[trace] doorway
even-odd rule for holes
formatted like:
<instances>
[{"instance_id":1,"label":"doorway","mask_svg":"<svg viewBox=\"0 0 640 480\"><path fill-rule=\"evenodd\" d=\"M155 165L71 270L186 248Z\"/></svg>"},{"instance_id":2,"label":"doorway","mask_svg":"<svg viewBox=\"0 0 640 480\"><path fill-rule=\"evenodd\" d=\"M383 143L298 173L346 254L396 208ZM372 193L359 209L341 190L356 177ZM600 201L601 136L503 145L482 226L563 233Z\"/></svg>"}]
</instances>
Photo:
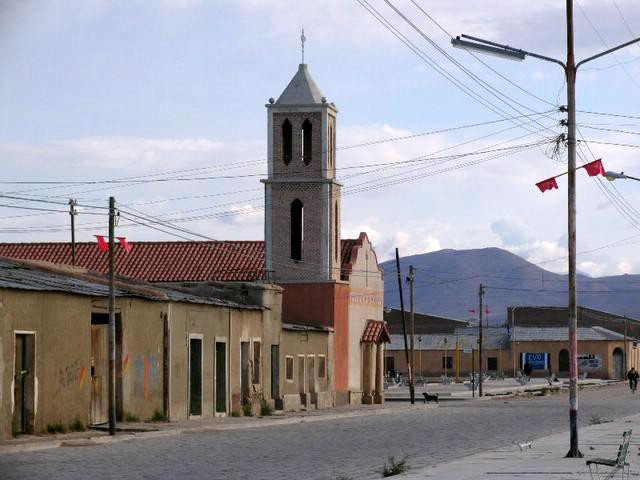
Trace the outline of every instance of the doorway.
<instances>
[{"instance_id":1,"label":"doorway","mask_svg":"<svg viewBox=\"0 0 640 480\"><path fill-rule=\"evenodd\" d=\"M279 381L280 377L279 370L279 360L280 356L279 351L279 345L272 345L271 348L271 398L276 400L280 398L279 391Z\"/></svg>"},{"instance_id":2,"label":"doorway","mask_svg":"<svg viewBox=\"0 0 640 480\"><path fill-rule=\"evenodd\" d=\"M307 376L308 386L307 391L310 393L316 393L315 382L315 356L310 354L307 358Z\"/></svg>"},{"instance_id":3,"label":"doorway","mask_svg":"<svg viewBox=\"0 0 640 480\"><path fill-rule=\"evenodd\" d=\"M243 404L249 402L250 392L250 388L249 384L250 380L250 344L247 340L240 343L241 357L240 359L241 363L241 395Z\"/></svg>"},{"instance_id":4,"label":"doorway","mask_svg":"<svg viewBox=\"0 0 640 480\"><path fill-rule=\"evenodd\" d=\"M298 386L300 395L302 400L304 400L305 388L305 359L304 355L298 355Z\"/></svg>"},{"instance_id":5,"label":"doorway","mask_svg":"<svg viewBox=\"0 0 640 480\"><path fill-rule=\"evenodd\" d=\"M227 372L226 349L226 342L216 341L215 354L215 412L217 416L224 416L227 412Z\"/></svg>"},{"instance_id":6,"label":"doorway","mask_svg":"<svg viewBox=\"0 0 640 480\"><path fill-rule=\"evenodd\" d=\"M622 350L619 348L615 348L613 352L614 375L614 379L621 379L624 377L623 354Z\"/></svg>"},{"instance_id":7,"label":"doorway","mask_svg":"<svg viewBox=\"0 0 640 480\"><path fill-rule=\"evenodd\" d=\"M558 362L558 371L561 372L569 372L570 367L569 362L569 354L568 350L564 349L563 349L559 351Z\"/></svg>"},{"instance_id":8,"label":"doorway","mask_svg":"<svg viewBox=\"0 0 640 480\"><path fill-rule=\"evenodd\" d=\"M107 423L108 419L108 377L108 325L94 319L92 314L91 337L91 394L90 417L90 424L95 425Z\"/></svg>"},{"instance_id":9,"label":"doorway","mask_svg":"<svg viewBox=\"0 0 640 480\"><path fill-rule=\"evenodd\" d=\"M14 378L14 406L13 423L12 427L14 434L24 434L33 433L34 427L35 393L35 332L16 332L15 337Z\"/></svg>"},{"instance_id":10,"label":"doorway","mask_svg":"<svg viewBox=\"0 0 640 480\"><path fill-rule=\"evenodd\" d=\"M189 416L202 416L202 336L190 335L189 340Z\"/></svg>"}]
</instances>

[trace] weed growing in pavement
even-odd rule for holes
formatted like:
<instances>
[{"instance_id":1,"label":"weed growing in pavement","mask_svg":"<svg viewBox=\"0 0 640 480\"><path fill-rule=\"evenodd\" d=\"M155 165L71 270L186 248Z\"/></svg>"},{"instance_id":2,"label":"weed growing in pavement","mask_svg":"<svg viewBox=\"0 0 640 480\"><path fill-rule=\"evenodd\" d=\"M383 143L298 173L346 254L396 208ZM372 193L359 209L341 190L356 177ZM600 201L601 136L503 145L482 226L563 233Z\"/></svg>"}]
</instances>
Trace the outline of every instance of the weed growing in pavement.
<instances>
[{"instance_id":1,"label":"weed growing in pavement","mask_svg":"<svg viewBox=\"0 0 640 480\"><path fill-rule=\"evenodd\" d=\"M273 413L273 409L271 406L263 396L260 400L260 415L263 416L271 416Z\"/></svg>"},{"instance_id":2,"label":"weed growing in pavement","mask_svg":"<svg viewBox=\"0 0 640 480\"><path fill-rule=\"evenodd\" d=\"M251 403L246 402L248 403L243 403L242 406L243 415L249 417L253 416L252 406Z\"/></svg>"},{"instance_id":3,"label":"weed growing in pavement","mask_svg":"<svg viewBox=\"0 0 640 480\"><path fill-rule=\"evenodd\" d=\"M128 423L135 423L139 422L139 418L137 415L130 412L127 412L125 416L125 421Z\"/></svg>"},{"instance_id":4,"label":"weed growing in pavement","mask_svg":"<svg viewBox=\"0 0 640 480\"><path fill-rule=\"evenodd\" d=\"M589 421L589 425L596 425L606 423L608 423L612 420L608 420L603 418L598 415L592 415L590 420Z\"/></svg>"},{"instance_id":5,"label":"weed growing in pavement","mask_svg":"<svg viewBox=\"0 0 640 480\"><path fill-rule=\"evenodd\" d=\"M156 409L151 417L146 420L144 420L148 423L167 422L169 421L167 417L164 413L159 410Z\"/></svg>"},{"instance_id":6,"label":"weed growing in pavement","mask_svg":"<svg viewBox=\"0 0 640 480\"><path fill-rule=\"evenodd\" d=\"M76 417L74 421L69 424L69 431L74 432L84 432L86 429L84 424L80 419Z\"/></svg>"},{"instance_id":7,"label":"weed growing in pavement","mask_svg":"<svg viewBox=\"0 0 640 480\"><path fill-rule=\"evenodd\" d=\"M410 468L407 462L408 457L406 456L401 459L397 460L394 456L390 456L387 461L379 472L382 474L382 477L388 477L398 475L407 472Z\"/></svg>"}]
</instances>

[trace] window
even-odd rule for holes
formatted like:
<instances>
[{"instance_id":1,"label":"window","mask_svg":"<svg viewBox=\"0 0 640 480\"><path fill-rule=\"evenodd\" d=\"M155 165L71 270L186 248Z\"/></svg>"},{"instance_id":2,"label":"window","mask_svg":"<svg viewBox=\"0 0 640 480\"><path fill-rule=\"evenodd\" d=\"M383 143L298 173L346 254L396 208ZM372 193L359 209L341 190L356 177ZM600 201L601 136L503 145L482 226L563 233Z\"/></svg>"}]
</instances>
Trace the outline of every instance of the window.
<instances>
[{"instance_id":1,"label":"window","mask_svg":"<svg viewBox=\"0 0 640 480\"><path fill-rule=\"evenodd\" d=\"M253 371L252 384L259 384L260 382L261 349L261 341L253 341Z\"/></svg>"},{"instance_id":2,"label":"window","mask_svg":"<svg viewBox=\"0 0 640 480\"><path fill-rule=\"evenodd\" d=\"M309 165L312 159L312 123L307 119L302 123L301 136L301 160L305 165Z\"/></svg>"},{"instance_id":3,"label":"window","mask_svg":"<svg viewBox=\"0 0 640 480\"><path fill-rule=\"evenodd\" d=\"M304 209L303 204L298 198L291 203L291 240L291 258L295 260L301 260L303 255L304 227Z\"/></svg>"},{"instance_id":4,"label":"window","mask_svg":"<svg viewBox=\"0 0 640 480\"><path fill-rule=\"evenodd\" d=\"M453 368L453 357L449 356L445 357L443 355L442 360L442 368ZM445 366L445 358L446 360L446 367Z\"/></svg>"},{"instance_id":5,"label":"window","mask_svg":"<svg viewBox=\"0 0 640 480\"><path fill-rule=\"evenodd\" d=\"M333 139L334 141L333 134L333 127L330 123L329 128L328 141L329 145L328 164L328 168L331 168L333 164L334 159L333 156Z\"/></svg>"},{"instance_id":6,"label":"window","mask_svg":"<svg viewBox=\"0 0 640 480\"><path fill-rule=\"evenodd\" d=\"M282 159L286 166L291 162L292 156L292 126L289 120L286 118L282 126Z\"/></svg>"},{"instance_id":7,"label":"window","mask_svg":"<svg viewBox=\"0 0 640 480\"><path fill-rule=\"evenodd\" d=\"M285 359L285 377L287 382L293 382L294 374L294 358L291 356L286 356Z\"/></svg>"},{"instance_id":8,"label":"window","mask_svg":"<svg viewBox=\"0 0 640 480\"><path fill-rule=\"evenodd\" d=\"M498 369L498 362L497 357L488 357L487 360L487 370L490 371L497 371Z\"/></svg>"},{"instance_id":9,"label":"window","mask_svg":"<svg viewBox=\"0 0 640 480\"><path fill-rule=\"evenodd\" d=\"M326 376L326 359L325 355L318 355L318 378L325 378Z\"/></svg>"}]
</instances>

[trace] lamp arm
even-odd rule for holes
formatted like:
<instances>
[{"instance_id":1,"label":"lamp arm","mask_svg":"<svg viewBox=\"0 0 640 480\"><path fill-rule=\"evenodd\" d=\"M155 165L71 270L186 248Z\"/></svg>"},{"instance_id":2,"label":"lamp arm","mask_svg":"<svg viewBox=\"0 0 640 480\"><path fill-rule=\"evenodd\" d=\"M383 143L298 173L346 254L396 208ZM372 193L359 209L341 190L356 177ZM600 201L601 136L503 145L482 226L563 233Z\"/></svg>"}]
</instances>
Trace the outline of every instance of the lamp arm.
<instances>
[{"instance_id":1,"label":"lamp arm","mask_svg":"<svg viewBox=\"0 0 640 480\"><path fill-rule=\"evenodd\" d=\"M631 45L635 43L640 42L640 37L622 44L604 51L600 53L584 59L576 64L576 70L580 66L592 60L596 59L613 52Z\"/></svg>"}]
</instances>

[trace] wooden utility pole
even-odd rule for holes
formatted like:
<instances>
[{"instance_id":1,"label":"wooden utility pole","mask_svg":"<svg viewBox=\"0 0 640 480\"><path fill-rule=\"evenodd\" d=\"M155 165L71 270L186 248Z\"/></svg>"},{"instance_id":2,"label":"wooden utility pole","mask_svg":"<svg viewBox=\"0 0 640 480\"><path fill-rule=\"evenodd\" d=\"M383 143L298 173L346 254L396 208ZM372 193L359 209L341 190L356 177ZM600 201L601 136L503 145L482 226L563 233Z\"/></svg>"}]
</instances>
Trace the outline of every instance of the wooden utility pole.
<instances>
[{"instance_id":1,"label":"wooden utility pole","mask_svg":"<svg viewBox=\"0 0 640 480\"><path fill-rule=\"evenodd\" d=\"M472 347L471 356L472 354L471 361L471 372L472 393L472 397L475 397L475 390L476 386L475 381L475 359L474 350Z\"/></svg>"},{"instance_id":2,"label":"wooden utility pole","mask_svg":"<svg viewBox=\"0 0 640 480\"><path fill-rule=\"evenodd\" d=\"M115 197L109 197L109 252L109 294L108 311L109 315L108 334L109 356L108 405L109 435L115 435L116 431L116 353L115 330L115 264L114 257L115 213Z\"/></svg>"},{"instance_id":3,"label":"wooden utility pole","mask_svg":"<svg viewBox=\"0 0 640 480\"><path fill-rule=\"evenodd\" d=\"M410 394L410 400L413 405L415 402L415 394L413 382L412 367L409 357L408 345L406 327L406 322L403 295L403 291L401 273L398 248L396 248L396 266L398 286L402 318L403 331L405 351L405 356L408 370Z\"/></svg>"},{"instance_id":4,"label":"wooden utility pole","mask_svg":"<svg viewBox=\"0 0 640 480\"><path fill-rule=\"evenodd\" d=\"M478 381L479 388L478 392L480 397L484 396L483 395L483 330L483 302L484 288L482 284L480 284L479 289L479 331L478 344L479 372L479 383Z\"/></svg>"},{"instance_id":5,"label":"wooden utility pole","mask_svg":"<svg viewBox=\"0 0 640 480\"><path fill-rule=\"evenodd\" d=\"M410 318L411 324L410 347L411 370L412 375L409 383L415 387L415 371L414 367L415 359L415 319L414 296L414 269L411 264L409 267L409 275L407 278L410 288Z\"/></svg>"},{"instance_id":6,"label":"wooden utility pole","mask_svg":"<svg viewBox=\"0 0 640 480\"><path fill-rule=\"evenodd\" d=\"M69 211L71 222L71 248L72 262L72 266L76 266L76 255L75 234L75 217L77 214L76 208L77 204L77 199L69 199Z\"/></svg>"}]
</instances>

